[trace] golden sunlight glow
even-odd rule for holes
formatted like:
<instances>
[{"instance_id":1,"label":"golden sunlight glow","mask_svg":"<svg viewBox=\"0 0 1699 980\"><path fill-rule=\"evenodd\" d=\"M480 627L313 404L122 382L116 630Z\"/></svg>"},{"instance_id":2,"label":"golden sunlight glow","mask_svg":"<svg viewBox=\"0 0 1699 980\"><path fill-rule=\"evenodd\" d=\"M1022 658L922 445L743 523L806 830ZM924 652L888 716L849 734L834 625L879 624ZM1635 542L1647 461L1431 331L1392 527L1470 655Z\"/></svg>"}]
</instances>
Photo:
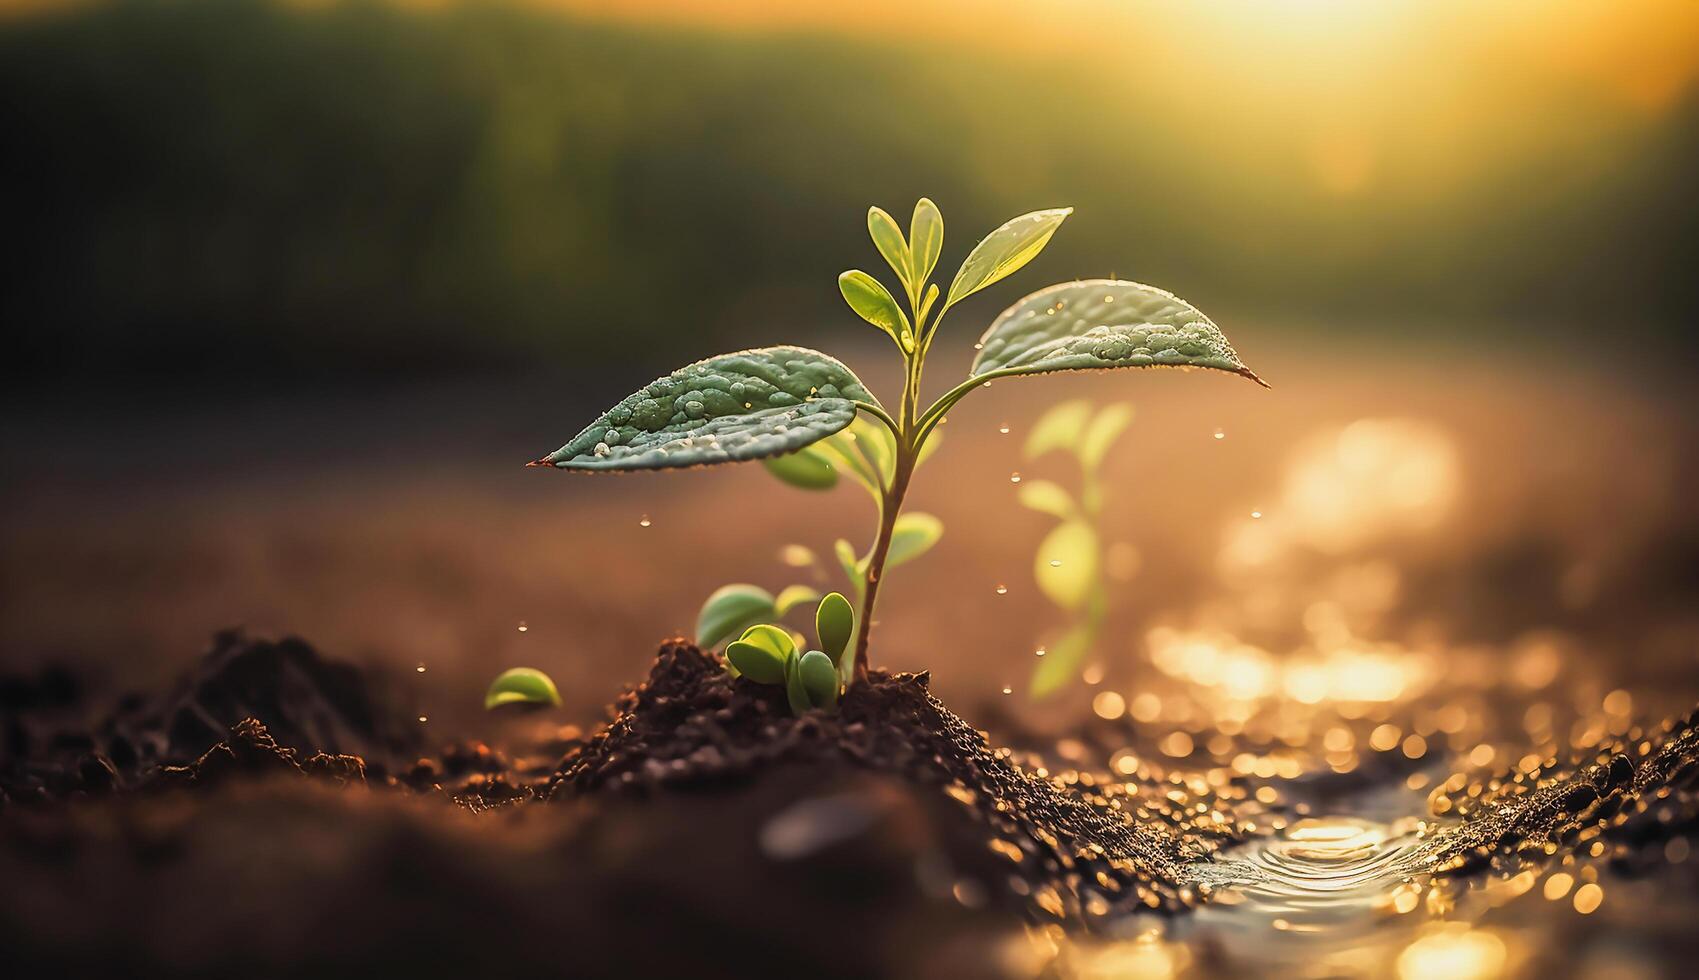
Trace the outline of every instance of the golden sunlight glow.
<instances>
[{"instance_id":1,"label":"golden sunlight glow","mask_svg":"<svg viewBox=\"0 0 1699 980\"><path fill-rule=\"evenodd\" d=\"M1401 980L1490 980L1503 974L1507 958L1505 942L1492 932L1448 925L1411 943L1399 956L1396 962L1397 973Z\"/></svg>"}]
</instances>

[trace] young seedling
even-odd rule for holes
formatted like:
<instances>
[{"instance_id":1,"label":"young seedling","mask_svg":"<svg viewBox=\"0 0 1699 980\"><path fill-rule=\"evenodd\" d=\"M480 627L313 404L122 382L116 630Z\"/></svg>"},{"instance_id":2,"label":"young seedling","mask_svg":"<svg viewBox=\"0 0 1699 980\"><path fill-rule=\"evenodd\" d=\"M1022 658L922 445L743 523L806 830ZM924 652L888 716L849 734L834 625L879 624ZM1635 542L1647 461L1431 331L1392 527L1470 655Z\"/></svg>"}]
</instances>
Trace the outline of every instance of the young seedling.
<instances>
[{"instance_id":1,"label":"young seedling","mask_svg":"<svg viewBox=\"0 0 1699 980\"><path fill-rule=\"evenodd\" d=\"M791 634L781 627L769 624L752 625L725 649L727 660L734 673L755 683L784 686L792 711L799 715L811 709L831 709L837 704L842 682L839 665L849 647L854 627L854 611L844 596L835 592L823 597L816 611L816 633L821 648L800 653Z\"/></svg>"},{"instance_id":2,"label":"young seedling","mask_svg":"<svg viewBox=\"0 0 1699 980\"><path fill-rule=\"evenodd\" d=\"M791 346L761 348L700 360L651 383L610 408L560 448L529 465L588 472L681 468L786 456L850 429L856 453L840 454L845 466L866 478L880 511L877 534L865 557L843 542L838 556L858 586L860 628L838 670L847 683L866 676L870 626L886 568L896 551L901 509L913 475L944 417L961 399L995 379L1061 371L1151 367L1211 368L1263 383L1241 360L1214 323L1200 311L1164 290L1130 281L1096 279L1059 284L1030 295L1004 311L982 335L968 377L923 408L922 385L926 357L950 308L1022 267L1042 250L1072 209L1039 210L1010 220L975 245L944 291L929 280L943 248L943 218L930 200L922 199L914 209L907 237L887 212L872 207L867 222L874 245L895 274L907 303L906 313L890 290L864 271L843 272L839 289L854 312L889 337L903 362L904 382L894 409L882 404L844 363L818 351ZM807 457L788 463L799 471L810 464Z\"/></svg>"},{"instance_id":3,"label":"young seedling","mask_svg":"<svg viewBox=\"0 0 1699 980\"><path fill-rule=\"evenodd\" d=\"M1021 505L1056 518L1059 523L1047 534L1035 551L1033 573L1040 592L1075 619L1038 662L1031 681L1032 696L1041 698L1053 693L1075 678L1096 642L1108 609L1108 591L1103 574L1103 548L1099 520L1103 507L1104 486L1099 471L1109 449L1133 420L1133 406L1117 402L1094 412L1091 403L1077 399L1054 406L1040 417L1026 441L1023 454L1031 461L1059 450L1073 456L1079 467L1078 498L1059 483L1034 478L1021 483L1016 494Z\"/></svg>"}]
</instances>

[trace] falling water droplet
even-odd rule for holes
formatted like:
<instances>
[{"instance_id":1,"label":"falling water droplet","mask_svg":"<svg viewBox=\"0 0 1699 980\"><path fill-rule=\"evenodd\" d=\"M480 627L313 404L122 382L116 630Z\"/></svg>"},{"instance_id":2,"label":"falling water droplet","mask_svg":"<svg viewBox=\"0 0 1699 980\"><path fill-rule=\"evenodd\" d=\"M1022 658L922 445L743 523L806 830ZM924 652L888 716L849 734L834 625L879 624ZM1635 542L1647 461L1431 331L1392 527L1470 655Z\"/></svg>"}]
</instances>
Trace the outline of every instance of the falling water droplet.
<instances>
[{"instance_id":1,"label":"falling water droplet","mask_svg":"<svg viewBox=\"0 0 1699 980\"><path fill-rule=\"evenodd\" d=\"M426 672L426 665L421 661L415 668L417 673L422 673Z\"/></svg>"},{"instance_id":2,"label":"falling water droplet","mask_svg":"<svg viewBox=\"0 0 1699 980\"><path fill-rule=\"evenodd\" d=\"M1213 434L1213 438L1218 441L1224 439L1226 435L1223 429L1217 428Z\"/></svg>"},{"instance_id":3,"label":"falling water droplet","mask_svg":"<svg viewBox=\"0 0 1699 980\"><path fill-rule=\"evenodd\" d=\"M1008 590L1006 584L999 583L995 588L995 593L998 595L1006 595Z\"/></svg>"},{"instance_id":4,"label":"falling water droplet","mask_svg":"<svg viewBox=\"0 0 1699 980\"><path fill-rule=\"evenodd\" d=\"M1010 481L1013 484L1019 484L1021 481L1021 474L1017 471L1011 474Z\"/></svg>"},{"instance_id":5,"label":"falling water droplet","mask_svg":"<svg viewBox=\"0 0 1699 980\"><path fill-rule=\"evenodd\" d=\"M998 428L998 432L1002 434L1007 434L1010 432L1010 428L1007 424L1003 424Z\"/></svg>"},{"instance_id":6,"label":"falling water droplet","mask_svg":"<svg viewBox=\"0 0 1699 980\"><path fill-rule=\"evenodd\" d=\"M423 715L418 716L418 721L421 723L426 723L428 720L427 716Z\"/></svg>"},{"instance_id":7,"label":"falling water droplet","mask_svg":"<svg viewBox=\"0 0 1699 980\"><path fill-rule=\"evenodd\" d=\"M643 514L638 522L640 527L646 528L651 526L652 522L650 518L647 514Z\"/></svg>"},{"instance_id":8,"label":"falling water droplet","mask_svg":"<svg viewBox=\"0 0 1699 980\"><path fill-rule=\"evenodd\" d=\"M1035 655L1038 657L1044 657L1047 652L1045 648L1041 647L1035 650Z\"/></svg>"},{"instance_id":9,"label":"falling water droplet","mask_svg":"<svg viewBox=\"0 0 1699 980\"><path fill-rule=\"evenodd\" d=\"M1062 565L1062 561L1059 559L1052 559L1049 563L1051 567L1059 567Z\"/></svg>"},{"instance_id":10,"label":"falling water droplet","mask_svg":"<svg viewBox=\"0 0 1699 980\"><path fill-rule=\"evenodd\" d=\"M1254 519L1259 519L1263 516L1261 510L1253 510L1250 516Z\"/></svg>"},{"instance_id":11,"label":"falling water droplet","mask_svg":"<svg viewBox=\"0 0 1699 980\"><path fill-rule=\"evenodd\" d=\"M527 632L529 627L526 622L522 620L518 623L517 628L518 632Z\"/></svg>"},{"instance_id":12,"label":"falling water droplet","mask_svg":"<svg viewBox=\"0 0 1699 980\"><path fill-rule=\"evenodd\" d=\"M973 346L973 350L982 350L984 346L983 343L976 342Z\"/></svg>"},{"instance_id":13,"label":"falling water droplet","mask_svg":"<svg viewBox=\"0 0 1699 980\"><path fill-rule=\"evenodd\" d=\"M1001 692L1005 695L1011 695L1013 692L1011 686L1004 686Z\"/></svg>"}]
</instances>

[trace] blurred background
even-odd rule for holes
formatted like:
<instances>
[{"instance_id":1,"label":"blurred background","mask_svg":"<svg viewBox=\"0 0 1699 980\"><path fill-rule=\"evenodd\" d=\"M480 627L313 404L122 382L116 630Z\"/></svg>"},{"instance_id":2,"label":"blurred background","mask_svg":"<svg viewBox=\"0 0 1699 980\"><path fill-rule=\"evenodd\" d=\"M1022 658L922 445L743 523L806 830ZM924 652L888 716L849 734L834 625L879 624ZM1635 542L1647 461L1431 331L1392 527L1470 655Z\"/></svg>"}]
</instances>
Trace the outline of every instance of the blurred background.
<instances>
[{"instance_id":1,"label":"blurred background","mask_svg":"<svg viewBox=\"0 0 1699 980\"><path fill-rule=\"evenodd\" d=\"M0 272L0 321L5 322L0 659L8 669L94 662L116 688L169 676L223 625L302 634L341 656L394 664L432 717L475 716L483 679L519 661L554 671L573 711L588 717L725 580L786 584L781 545L870 536L870 516L851 490L817 497L779 487L756 468L590 481L520 469L647 378L722 350L794 341L838 352L877 387L894 382L887 349L841 305L833 280L846 267L880 268L863 229L870 202L903 216L921 194L944 209L946 266L1005 217L1045 206L1078 210L1037 263L951 314L932 383L958 377L981 325L1026 291L1069 278L1117 275L1170 287L1210 313L1275 391L1213 377L1129 373L1004 385L966 401L914 503L945 518L946 540L883 606L885 663L939 666L947 694L992 700L1021 681L1056 612L1032 597L1031 550L1046 528L1008 493L1023 426L1063 395L1135 401L1140 415L1111 468L1109 532L1126 545L1106 670L1135 677L1151 631L1207 622L1277 659L1351 616L1352 635L1511 647L1541 629L1599 644L1587 659L1658 667L1692 692L1699 544L1691 362L1699 303L1699 8L1688 2L1116 2L663 0L385 3L362 0L0 0L0 210L12 248Z\"/></svg>"}]
</instances>

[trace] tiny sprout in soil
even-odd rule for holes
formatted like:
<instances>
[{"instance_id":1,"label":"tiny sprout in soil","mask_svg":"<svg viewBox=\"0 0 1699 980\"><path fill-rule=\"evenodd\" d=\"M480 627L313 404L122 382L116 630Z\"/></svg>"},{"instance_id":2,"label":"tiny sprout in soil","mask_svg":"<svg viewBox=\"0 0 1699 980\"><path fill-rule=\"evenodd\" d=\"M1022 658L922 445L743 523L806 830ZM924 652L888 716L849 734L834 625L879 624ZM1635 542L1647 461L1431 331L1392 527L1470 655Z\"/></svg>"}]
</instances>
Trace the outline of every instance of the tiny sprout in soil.
<instances>
[{"instance_id":1,"label":"tiny sprout in soil","mask_svg":"<svg viewBox=\"0 0 1699 980\"><path fill-rule=\"evenodd\" d=\"M849 646L854 630L854 612L849 602L842 594L833 592L821 599L816 611L816 634L821 648L799 653L796 637L781 626L763 623L750 626L725 651L729 670L755 683L784 686L791 709L798 715L812 709L829 709L835 706L841 689L840 664Z\"/></svg>"},{"instance_id":2,"label":"tiny sprout in soil","mask_svg":"<svg viewBox=\"0 0 1699 980\"><path fill-rule=\"evenodd\" d=\"M486 694L485 701L486 709L518 704L546 705L561 706L561 700L555 684L548 675L537 669L525 667L517 667L506 670L493 681Z\"/></svg>"},{"instance_id":3,"label":"tiny sprout in soil","mask_svg":"<svg viewBox=\"0 0 1699 980\"><path fill-rule=\"evenodd\" d=\"M763 459L778 478L805 489L827 489L845 472L869 491L878 512L877 529L865 554L841 539L834 549L859 606L843 655L797 656L797 677L820 676L823 660L835 660L838 678L847 685L866 677L870 626L887 569L928 550L942 534L941 521L901 510L914 473L936 447L941 420L962 398L1000 378L1065 371L1155 367L1204 368L1226 371L1261 383L1205 314L1165 290L1131 281L1098 279L1061 283L1029 295L1001 313L980 336L968 376L928 404L922 398L925 362L946 316L960 301L1021 269L1044 249L1072 208L1035 211L1010 220L975 244L944 290L930 280L943 250L944 226L940 210L924 198L915 206L906 236L893 217L876 206L867 213L869 236L899 283L895 293L869 273L854 269L839 276L839 291L854 312L889 338L903 367L903 387L892 405L881 402L843 362L818 351L792 346L758 348L704 359L653 381L607 410L560 448L529 465L584 472L653 470ZM728 598L698 625L698 638L729 636L745 616L764 614L762 594L748 586L733 586L746 591L740 599ZM759 635L771 641L773 662L785 661L778 633L795 649L788 633L776 627Z\"/></svg>"}]
</instances>

